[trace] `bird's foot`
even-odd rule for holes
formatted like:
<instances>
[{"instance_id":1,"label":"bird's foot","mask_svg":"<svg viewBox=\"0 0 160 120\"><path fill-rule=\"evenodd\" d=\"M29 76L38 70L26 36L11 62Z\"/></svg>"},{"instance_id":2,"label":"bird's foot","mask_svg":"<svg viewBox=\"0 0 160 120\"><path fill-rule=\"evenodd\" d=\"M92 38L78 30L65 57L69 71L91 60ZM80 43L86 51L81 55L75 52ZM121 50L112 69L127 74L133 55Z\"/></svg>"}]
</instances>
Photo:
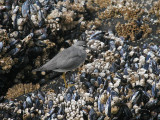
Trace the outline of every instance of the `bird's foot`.
<instances>
[{"instance_id":1,"label":"bird's foot","mask_svg":"<svg viewBox=\"0 0 160 120\"><path fill-rule=\"evenodd\" d=\"M67 84L66 78L65 77L65 73L63 73L62 77L64 81L65 84L65 88L69 88L75 85L73 84Z\"/></svg>"},{"instance_id":2,"label":"bird's foot","mask_svg":"<svg viewBox=\"0 0 160 120\"><path fill-rule=\"evenodd\" d=\"M69 88L75 85L76 84L69 84L68 83L67 88Z\"/></svg>"}]
</instances>

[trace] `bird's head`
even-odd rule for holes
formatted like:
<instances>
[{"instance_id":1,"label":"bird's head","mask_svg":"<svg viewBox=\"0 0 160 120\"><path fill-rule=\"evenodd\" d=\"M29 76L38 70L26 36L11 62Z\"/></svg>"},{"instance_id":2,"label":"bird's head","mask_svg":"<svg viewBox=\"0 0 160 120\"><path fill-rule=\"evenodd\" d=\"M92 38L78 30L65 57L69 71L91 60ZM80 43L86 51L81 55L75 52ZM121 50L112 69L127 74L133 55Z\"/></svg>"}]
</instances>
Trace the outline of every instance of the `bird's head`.
<instances>
[{"instance_id":1,"label":"bird's head","mask_svg":"<svg viewBox=\"0 0 160 120\"><path fill-rule=\"evenodd\" d=\"M82 49L85 49L87 47L86 42L87 41L78 41L73 45Z\"/></svg>"}]
</instances>

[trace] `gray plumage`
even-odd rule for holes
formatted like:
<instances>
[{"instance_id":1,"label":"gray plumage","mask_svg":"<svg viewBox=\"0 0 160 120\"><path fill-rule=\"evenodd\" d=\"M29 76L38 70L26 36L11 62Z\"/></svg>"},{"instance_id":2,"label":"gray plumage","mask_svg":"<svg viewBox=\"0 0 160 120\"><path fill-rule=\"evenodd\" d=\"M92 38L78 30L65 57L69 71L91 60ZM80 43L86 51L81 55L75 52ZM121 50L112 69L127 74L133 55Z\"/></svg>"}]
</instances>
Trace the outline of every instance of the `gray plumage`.
<instances>
[{"instance_id":1,"label":"gray plumage","mask_svg":"<svg viewBox=\"0 0 160 120\"><path fill-rule=\"evenodd\" d=\"M77 68L79 66L85 61L86 57L86 53L85 49L86 43L85 41L79 41L75 43L75 44L59 53L53 58L41 67L37 69L34 70L37 71L46 71L50 70L58 72L65 72L70 71Z\"/></svg>"}]
</instances>

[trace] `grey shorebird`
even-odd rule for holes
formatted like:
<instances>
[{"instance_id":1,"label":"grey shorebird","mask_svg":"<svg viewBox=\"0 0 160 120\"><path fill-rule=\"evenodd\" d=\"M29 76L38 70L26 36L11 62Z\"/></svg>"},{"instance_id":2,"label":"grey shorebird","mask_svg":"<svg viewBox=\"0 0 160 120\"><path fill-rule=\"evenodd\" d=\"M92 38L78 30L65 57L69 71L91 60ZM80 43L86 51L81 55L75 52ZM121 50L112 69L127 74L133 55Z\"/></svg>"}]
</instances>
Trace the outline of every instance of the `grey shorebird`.
<instances>
[{"instance_id":1,"label":"grey shorebird","mask_svg":"<svg viewBox=\"0 0 160 120\"><path fill-rule=\"evenodd\" d=\"M62 78L64 79L65 86L67 89L68 85L65 78L65 73L69 71L71 71L77 68L82 64L83 64L86 58L86 52L85 50L86 46L86 42L84 41L78 41L70 47L66 49L65 49L61 52L58 53L58 54L45 64L39 68L32 71L47 71L51 70L57 72L63 72Z\"/></svg>"}]
</instances>

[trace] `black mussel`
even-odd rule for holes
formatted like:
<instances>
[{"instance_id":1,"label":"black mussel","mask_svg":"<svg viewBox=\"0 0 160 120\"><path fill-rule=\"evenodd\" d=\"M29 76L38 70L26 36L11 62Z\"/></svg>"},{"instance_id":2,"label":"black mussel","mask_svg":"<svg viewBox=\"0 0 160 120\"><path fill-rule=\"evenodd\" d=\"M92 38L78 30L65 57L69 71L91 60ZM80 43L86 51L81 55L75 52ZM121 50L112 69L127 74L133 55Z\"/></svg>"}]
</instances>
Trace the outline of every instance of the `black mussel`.
<instances>
[{"instance_id":1,"label":"black mussel","mask_svg":"<svg viewBox=\"0 0 160 120\"><path fill-rule=\"evenodd\" d=\"M91 83L87 81L87 82L84 83L85 87L88 89L93 85Z\"/></svg>"},{"instance_id":2,"label":"black mussel","mask_svg":"<svg viewBox=\"0 0 160 120\"><path fill-rule=\"evenodd\" d=\"M144 69L148 70L149 68L149 63L145 63L143 67Z\"/></svg>"},{"instance_id":3,"label":"black mussel","mask_svg":"<svg viewBox=\"0 0 160 120\"><path fill-rule=\"evenodd\" d=\"M99 76L98 78L97 76L97 79L98 85L103 84L103 78Z\"/></svg>"},{"instance_id":4,"label":"black mussel","mask_svg":"<svg viewBox=\"0 0 160 120\"><path fill-rule=\"evenodd\" d=\"M61 105L57 113L63 115L64 115L65 111L64 112L65 106L66 105L62 104Z\"/></svg>"},{"instance_id":5,"label":"black mussel","mask_svg":"<svg viewBox=\"0 0 160 120\"><path fill-rule=\"evenodd\" d=\"M111 40L109 43L110 47L110 49L111 51L115 49L116 48L115 43L115 42Z\"/></svg>"},{"instance_id":6,"label":"black mussel","mask_svg":"<svg viewBox=\"0 0 160 120\"><path fill-rule=\"evenodd\" d=\"M45 96L42 91L38 90L38 98L42 100L44 103L45 99Z\"/></svg>"},{"instance_id":7,"label":"black mussel","mask_svg":"<svg viewBox=\"0 0 160 120\"><path fill-rule=\"evenodd\" d=\"M128 68L124 68L124 75L129 75L128 70Z\"/></svg>"},{"instance_id":8,"label":"black mussel","mask_svg":"<svg viewBox=\"0 0 160 120\"><path fill-rule=\"evenodd\" d=\"M96 32L90 36L91 41L92 39L97 40L104 41L104 37L103 37L105 33L106 32L98 31Z\"/></svg>"},{"instance_id":9,"label":"black mussel","mask_svg":"<svg viewBox=\"0 0 160 120\"><path fill-rule=\"evenodd\" d=\"M113 62L111 67L110 68L110 72L114 72L112 73L116 72L117 68L116 70L116 66L114 62Z\"/></svg>"},{"instance_id":10,"label":"black mussel","mask_svg":"<svg viewBox=\"0 0 160 120\"><path fill-rule=\"evenodd\" d=\"M144 43L143 45L143 49L146 49L148 47L148 43Z\"/></svg>"},{"instance_id":11,"label":"black mussel","mask_svg":"<svg viewBox=\"0 0 160 120\"><path fill-rule=\"evenodd\" d=\"M11 9L12 6L12 2L14 1L10 0L5 0L6 9L9 9L7 10Z\"/></svg>"},{"instance_id":12,"label":"black mussel","mask_svg":"<svg viewBox=\"0 0 160 120\"><path fill-rule=\"evenodd\" d=\"M39 25L40 29L44 24L45 22L44 18L45 19L43 12L42 13L40 9L38 12L38 17Z\"/></svg>"},{"instance_id":13,"label":"black mussel","mask_svg":"<svg viewBox=\"0 0 160 120\"><path fill-rule=\"evenodd\" d=\"M51 115L55 112L55 108L51 108L49 112L50 116Z\"/></svg>"},{"instance_id":14,"label":"black mussel","mask_svg":"<svg viewBox=\"0 0 160 120\"><path fill-rule=\"evenodd\" d=\"M67 92L68 93L73 93L74 90L76 90L75 86L73 86L69 88Z\"/></svg>"},{"instance_id":15,"label":"black mussel","mask_svg":"<svg viewBox=\"0 0 160 120\"><path fill-rule=\"evenodd\" d=\"M0 53L3 47L3 42L0 42Z\"/></svg>"},{"instance_id":16,"label":"black mussel","mask_svg":"<svg viewBox=\"0 0 160 120\"><path fill-rule=\"evenodd\" d=\"M157 98L159 90L156 88L156 81L155 84L152 85L151 92L153 97Z\"/></svg>"},{"instance_id":17,"label":"black mussel","mask_svg":"<svg viewBox=\"0 0 160 120\"><path fill-rule=\"evenodd\" d=\"M84 71L80 76L80 81L83 82L86 80L86 73Z\"/></svg>"},{"instance_id":18,"label":"black mussel","mask_svg":"<svg viewBox=\"0 0 160 120\"><path fill-rule=\"evenodd\" d=\"M51 109L53 105L53 100L49 100L48 103L48 108Z\"/></svg>"},{"instance_id":19,"label":"black mussel","mask_svg":"<svg viewBox=\"0 0 160 120\"><path fill-rule=\"evenodd\" d=\"M92 85L88 90L89 93L92 94L94 93L95 89L94 85L93 87Z\"/></svg>"},{"instance_id":20,"label":"black mussel","mask_svg":"<svg viewBox=\"0 0 160 120\"><path fill-rule=\"evenodd\" d=\"M90 79L90 83L93 85L95 85L96 79L95 77L94 77Z\"/></svg>"},{"instance_id":21,"label":"black mussel","mask_svg":"<svg viewBox=\"0 0 160 120\"><path fill-rule=\"evenodd\" d=\"M139 110L140 116L140 120L149 120L151 118L151 114L150 111L149 111L145 109L141 109Z\"/></svg>"},{"instance_id":22,"label":"black mussel","mask_svg":"<svg viewBox=\"0 0 160 120\"><path fill-rule=\"evenodd\" d=\"M51 116L51 120L52 118L56 118L57 116L56 112L55 114L54 112Z\"/></svg>"},{"instance_id":23,"label":"black mussel","mask_svg":"<svg viewBox=\"0 0 160 120\"><path fill-rule=\"evenodd\" d=\"M92 120L97 120L97 114L93 108L91 108L89 112L89 119Z\"/></svg>"},{"instance_id":24,"label":"black mussel","mask_svg":"<svg viewBox=\"0 0 160 120\"><path fill-rule=\"evenodd\" d=\"M116 104L119 108L119 109L116 115L115 115L118 119L119 120L127 120L132 118L132 114L131 111L126 104L122 102L121 104L121 102Z\"/></svg>"},{"instance_id":25,"label":"black mussel","mask_svg":"<svg viewBox=\"0 0 160 120\"><path fill-rule=\"evenodd\" d=\"M40 40L45 40L47 38L48 34L47 35L46 33L41 35L37 38Z\"/></svg>"},{"instance_id":26,"label":"black mussel","mask_svg":"<svg viewBox=\"0 0 160 120\"><path fill-rule=\"evenodd\" d=\"M151 57L151 55L149 54L147 55L145 60L148 61Z\"/></svg>"},{"instance_id":27,"label":"black mussel","mask_svg":"<svg viewBox=\"0 0 160 120\"><path fill-rule=\"evenodd\" d=\"M105 105L101 103L100 98L99 96L98 101L98 108L99 112L101 112L102 113L105 109Z\"/></svg>"},{"instance_id":28,"label":"black mussel","mask_svg":"<svg viewBox=\"0 0 160 120\"><path fill-rule=\"evenodd\" d=\"M43 51L42 47L32 47L28 49L28 54L29 58L35 58L43 53Z\"/></svg>"},{"instance_id":29,"label":"black mussel","mask_svg":"<svg viewBox=\"0 0 160 120\"><path fill-rule=\"evenodd\" d=\"M10 50L8 54L12 56L14 56L21 50L19 48L15 48L11 50L11 52Z\"/></svg>"},{"instance_id":30,"label":"black mussel","mask_svg":"<svg viewBox=\"0 0 160 120\"><path fill-rule=\"evenodd\" d=\"M105 116L103 115L102 115L96 120L104 120Z\"/></svg>"},{"instance_id":31,"label":"black mussel","mask_svg":"<svg viewBox=\"0 0 160 120\"><path fill-rule=\"evenodd\" d=\"M133 70L137 71L139 68L139 67L138 63L134 63L133 66Z\"/></svg>"},{"instance_id":32,"label":"black mussel","mask_svg":"<svg viewBox=\"0 0 160 120\"><path fill-rule=\"evenodd\" d=\"M151 99L145 104L145 108L151 110L153 110L157 108L158 107L157 102L158 104L158 100L156 99Z\"/></svg>"},{"instance_id":33,"label":"black mussel","mask_svg":"<svg viewBox=\"0 0 160 120\"><path fill-rule=\"evenodd\" d=\"M157 45L151 45L150 48L151 50L156 52L157 50L158 52L158 48L159 49Z\"/></svg>"},{"instance_id":34,"label":"black mussel","mask_svg":"<svg viewBox=\"0 0 160 120\"><path fill-rule=\"evenodd\" d=\"M35 98L35 102L34 100L36 106L39 107L40 103L39 98Z\"/></svg>"},{"instance_id":35,"label":"black mussel","mask_svg":"<svg viewBox=\"0 0 160 120\"><path fill-rule=\"evenodd\" d=\"M72 94L71 93L67 93L64 98L65 98L66 101L71 101L72 97Z\"/></svg>"},{"instance_id":36,"label":"black mussel","mask_svg":"<svg viewBox=\"0 0 160 120\"><path fill-rule=\"evenodd\" d=\"M27 64L29 63L29 59L28 56L21 56L23 57L19 57L18 62L18 64L16 64L12 67L18 68L22 68Z\"/></svg>"},{"instance_id":37,"label":"black mussel","mask_svg":"<svg viewBox=\"0 0 160 120\"><path fill-rule=\"evenodd\" d=\"M107 117L111 117L111 98L112 100L111 96L112 95L110 95L106 103L105 108L105 114L109 116Z\"/></svg>"},{"instance_id":38,"label":"black mussel","mask_svg":"<svg viewBox=\"0 0 160 120\"><path fill-rule=\"evenodd\" d=\"M23 103L23 109L26 109L28 104L27 103L25 100Z\"/></svg>"},{"instance_id":39,"label":"black mussel","mask_svg":"<svg viewBox=\"0 0 160 120\"><path fill-rule=\"evenodd\" d=\"M80 94L79 96L78 92L76 92L72 95L72 99L76 101L79 99L80 99Z\"/></svg>"},{"instance_id":40,"label":"black mussel","mask_svg":"<svg viewBox=\"0 0 160 120\"><path fill-rule=\"evenodd\" d=\"M0 96L0 103L5 101L5 100L4 96Z\"/></svg>"},{"instance_id":41,"label":"black mussel","mask_svg":"<svg viewBox=\"0 0 160 120\"><path fill-rule=\"evenodd\" d=\"M32 106L33 103L31 97L29 96L27 96L26 101L29 106Z\"/></svg>"},{"instance_id":42,"label":"black mussel","mask_svg":"<svg viewBox=\"0 0 160 120\"><path fill-rule=\"evenodd\" d=\"M9 43L11 47L12 46L15 45L18 41L19 40L13 40Z\"/></svg>"},{"instance_id":43,"label":"black mussel","mask_svg":"<svg viewBox=\"0 0 160 120\"><path fill-rule=\"evenodd\" d=\"M28 15L29 17L29 0L26 0L22 5L22 15L25 19Z\"/></svg>"},{"instance_id":44,"label":"black mussel","mask_svg":"<svg viewBox=\"0 0 160 120\"><path fill-rule=\"evenodd\" d=\"M31 5L29 6L31 15L36 14L37 14L37 9L33 4L29 4Z\"/></svg>"},{"instance_id":45,"label":"black mussel","mask_svg":"<svg viewBox=\"0 0 160 120\"><path fill-rule=\"evenodd\" d=\"M142 90L145 88L141 89L143 88L140 86L136 86L137 88L137 90L133 95L131 99L133 103L134 104L138 104L139 105L142 101L145 105L149 100L150 96L149 95L146 91Z\"/></svg>"},{"instance_id":46,"label":"black mussel","mask_svg":"<svg viewBox=\"0 0 160 120\"><path fill-rule=\"evenodd\" d=\"M35 4L40 8L42 8L42 5L39 0L35 0Z\"/></svg>"},{"instance_id":47,"label":"black mussel","mask_svg":"<svg viewBox=\"0 0 160 120\"><path fill-rule=\"evenodd\" d=\"M47 45L45 43L40 40L38 40L34 43L38 46L41 47L45 47Z\"/></svg>"}]
</instances>

